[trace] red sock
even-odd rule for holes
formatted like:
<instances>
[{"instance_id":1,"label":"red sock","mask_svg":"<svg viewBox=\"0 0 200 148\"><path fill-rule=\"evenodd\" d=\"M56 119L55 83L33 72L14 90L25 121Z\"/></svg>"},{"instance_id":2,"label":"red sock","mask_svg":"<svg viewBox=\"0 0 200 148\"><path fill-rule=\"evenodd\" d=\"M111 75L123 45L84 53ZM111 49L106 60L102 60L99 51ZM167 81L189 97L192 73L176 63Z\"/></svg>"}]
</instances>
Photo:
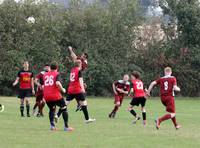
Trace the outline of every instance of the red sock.
<instances>
[{"instance_id":1,"label":"red sock","mask_svg":"<svg viewBox=\"0 0 200 148\"><path fill-rule=\"evenodd\" d=\"M160 123L171 118L171 114L165 114L163 117L159 118L159 121Z\"/></svg>"},{"instance_id":2,"label":"red sock","mask_svg":"<svg viewBox=\"0 0 200 148\"><path fill-rule=\"evenodd\" d=\"M174 117L172 118L171 119L175 127L177 126L176 117Z\"/></svg>"},{"instance_id":3,"label":"red sock","mask_svg":"<svg viewBox=\"0 0 200 148\"><path fill-rule=\"evenodd\" d=\"M115 106L112 112L117 112L119 108L118 106Z\"/></svg>"}]
</instances>

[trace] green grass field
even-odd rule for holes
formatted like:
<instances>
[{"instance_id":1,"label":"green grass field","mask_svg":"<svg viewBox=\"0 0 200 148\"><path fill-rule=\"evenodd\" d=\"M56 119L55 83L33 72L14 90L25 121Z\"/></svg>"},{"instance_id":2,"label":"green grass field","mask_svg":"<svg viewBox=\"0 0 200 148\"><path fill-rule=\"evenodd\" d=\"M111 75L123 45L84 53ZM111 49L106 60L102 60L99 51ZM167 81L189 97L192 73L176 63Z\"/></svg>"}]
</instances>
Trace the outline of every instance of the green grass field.
<instances>
[{"instance_id":1,"label":"green grass field","mask_svg":"<svg viewBox=\"0 0 200 148\"><path fill-rule=\"evenodd\" d=\"M61 119L58 124L59 131L53 132L49 130L49 123L47 115L48 110L45 107L45 118L39 118L35 117L27 118L21 118L19 115L19 100L12 97L0 97L0 103L5 105L5 111L0 114L0 148L62 148L66 147L71 148L128 148L132 147L139 148L200 148L200 120L199 116L200 108L200 100L188 98L181 100L180 99L176 100L177 112L177 120L183 126L179 131L175 130L170 120L161 125L161 129L157 131L154 126L154 119L164 113L164 109L159 100L149 100L146 107L147 111L148 125L144 128L140 121L136 125L132 125L132 116L126 110L130 100L128 99L125 100L115 119L108 119L107 115L111 110L113 106L113 100L106 98L102 99L98 98L92 98L88 99L89 105L89 111L91 116L97 119L96 123L88 124L84 124L83 116L82 112L75 113L75 101L69 107L69 124L74 127L75 131L71 133L67 133L63 131L63 123ZM137 112L139 112L138 108ZM33 100L32 105L33 107Z\"/></svg>"}]
</instances>

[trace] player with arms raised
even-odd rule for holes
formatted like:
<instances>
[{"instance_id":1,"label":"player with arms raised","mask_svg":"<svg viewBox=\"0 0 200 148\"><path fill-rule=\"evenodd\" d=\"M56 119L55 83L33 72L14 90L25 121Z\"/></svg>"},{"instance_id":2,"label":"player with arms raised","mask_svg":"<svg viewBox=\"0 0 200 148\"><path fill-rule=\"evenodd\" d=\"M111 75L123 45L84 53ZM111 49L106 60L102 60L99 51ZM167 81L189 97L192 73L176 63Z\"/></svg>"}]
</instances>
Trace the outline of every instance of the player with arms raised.
<instances>
[{"instance_id":1,"label":"player with arms raised","mask_svg":"<svg viewBox=\"0 0 200 148\"><path fill-rule=\"evenodd\" d=\"M150 95L150 93L154 86L157 85L160 87L160 95L162 104L166 107L166 110L168 113L161 117L155 120L156 124L156 128L159 129L162 122L166 120L171 119L176 129L179 129L181 126L177 124L176 119L175 104L174 95L174 91L180 91L180 89L177 85L177 82L175 77L170 75L172 75L172 69L170 67L166 67L164 70L165 76L160 78L157 80L152 82L149 87L148 90L147 94Z\"/></svg>"},{"instance_id":2,"label":"player with arms raised","mask_svg":"<svg viewBox=\"0 0 200 148\"><path fill-rule=\"evenodd\" d=\"M72 60L74 63L78 60L82 61L81 62L81 68L82 66L81 71L85 71L88 67L88 54L85 52L83 52L81 56L77 56L74 51L72 47L70 45L68 48L69 53L70 51L70 55L72 59ZM77 107L76 112L79 111L83 110L82 109L81 104L80 106L79 102L77 102ZM84 84L85 90L87 86L85 82Z\"/></svg>"},{"instance_id":3,"label":"player with arms raised","mask_svg":"<svg viewBox=\"0 0 200 148\"><path fill-rule=\"evenodd\" d=\"M85 119L85 123L95 122L94 121L96 120L94 119L89 118L89 116L87 108L87 102L85 96L85 90L83 81L82 72L82 62L80 60L76 60L75 64L76 66L71 69L70 76L70 82L68 87L68 91L67 93L68 95L66 101L67 105L75 98L79 103L82 107L82 109Z\"/></svg>"},{"instance_id":4,"label":"player with arms raised","mask_svg":"<svg viewBox=\"0 0 200 148\"><path fill-rule=\"evenodd\" d=\"M129 75L127 74L125 74L123 78L123 80L119 80L114 82L113 85L112 84L115 99L114 104L115 104L114 108L110 114L109 113L109 118L115 118L116 112L117 112L119 108L122 104L124 97L124 96L129 94L130 88Z\"/></svg>"},{"instance_id":5,"label":"player with arms raised","mask_svg":"<svg viewBox=\"0 0 200 148\"><path fill-rule=\"evenodd\" d=\"M26 107L27 113L27 117L30 117L30 96L33 94L35 94L34 85L34 80L33 71L32 73L29 69L29 62L27 61L26 60L23 64L23 70L21 70L19 71L16 79L14 83L13 82L13 86L15 86L19 83L20 84L19 95L18 97L21 99L20 106L21 117L24 117L24 103L26 100Z\"/></svg>"},{"instance_id":6,"label":"player with arms raised","mask_svg":"<svg viewBox=\"0 0 200 148\"><path fill-rule=\"evenodd\" d=\"M134 125L139 119L140 121L140 118L135 111L133 107L136 106L142 105L141 106L141 108L143 120L143 124L145 127L146 123L146 112L145 108L146 98L146 94L144 90L143 82L140 79L140 73L138 71L134 71L131 75L131 79L132 85L131 92L135 93L134 94L134 96L132 100L128 109L129 112L136 118L133 122Z\"/></svg>"},{"instance_id":7,"label":"player with arms raised","mask_svg":"<svg viewBox=\"0 0 200 148\"><path fill-rule=\"evenodd\" d=\"M50 128L52 130L56 130L56 128L54 122L54 115L56 106L59 106L61 111L62 117L63 115L64 125L64 131L73 131L74 129L68 126L68 118L67 107L62 95L61 92L66 93L66 91L63 87L60 81L59 74L58 70L57 72L58 66L59 65L55 62L53 62L50 67L52 69L48 72L47 72L43 75L44 85L44 97L48 107L49 107L49 112Z\"/></svg>"}]
</instances>

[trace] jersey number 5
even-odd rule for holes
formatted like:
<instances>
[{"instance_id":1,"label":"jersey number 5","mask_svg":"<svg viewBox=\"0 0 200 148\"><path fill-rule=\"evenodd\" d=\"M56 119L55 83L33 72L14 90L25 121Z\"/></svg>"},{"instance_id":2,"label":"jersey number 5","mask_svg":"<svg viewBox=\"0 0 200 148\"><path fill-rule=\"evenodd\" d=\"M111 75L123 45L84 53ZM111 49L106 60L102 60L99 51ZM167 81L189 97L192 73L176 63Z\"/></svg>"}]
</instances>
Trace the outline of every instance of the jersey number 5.
<instances>
[{"instance_id":1,"label":"jersey number 5","mask_svg":"<svg viewBox=\"0 0 200 148\"><path fill-rule=\"evenodd\" d=\"M52 76L45 76L45 84L44 82L45 86L52 86L54 83L53 79L55 78L51 75Z\"/></svg>"}]
</instances>

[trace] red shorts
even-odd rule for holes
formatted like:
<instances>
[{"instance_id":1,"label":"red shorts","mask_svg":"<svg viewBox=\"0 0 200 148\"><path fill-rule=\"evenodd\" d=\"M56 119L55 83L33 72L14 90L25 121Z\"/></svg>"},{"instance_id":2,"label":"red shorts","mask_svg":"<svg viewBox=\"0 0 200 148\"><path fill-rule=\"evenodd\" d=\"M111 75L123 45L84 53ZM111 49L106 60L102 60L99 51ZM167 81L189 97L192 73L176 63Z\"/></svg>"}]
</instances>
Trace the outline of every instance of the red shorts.
<instances>
[{"instance_id":1,"label":"red shorts","mask_svg":"<svg viewBox=\"0 0 200 148\"><path fill-rule=\"evenodd\" d=\"M166 111L170 113L175 113L175 104L174 97L172 96L161 96L161 100L162 104L166 107Z\"/></svg>"},{"instance_id":2,"label":"red shorts","mask_svg":"<svg viewBox=\"0 0 200 148\"><path fill-rule=\"evenodd\" d=\"M43 92L44 91L38 90L36 93L36 102L43 100L44 95Z\"/></svg>"},{"instance_id":3,"label":"red shorts","mask_svg":"<svg viewBox=\"0 0 200 148\"><path fill-rule=\"evenodd\" d=\"M122 104L124 96L122 95L115 95L115 99L114 103L117 104L115 103L120 102L120 106Z\"/></svg>"}]
</instances>

